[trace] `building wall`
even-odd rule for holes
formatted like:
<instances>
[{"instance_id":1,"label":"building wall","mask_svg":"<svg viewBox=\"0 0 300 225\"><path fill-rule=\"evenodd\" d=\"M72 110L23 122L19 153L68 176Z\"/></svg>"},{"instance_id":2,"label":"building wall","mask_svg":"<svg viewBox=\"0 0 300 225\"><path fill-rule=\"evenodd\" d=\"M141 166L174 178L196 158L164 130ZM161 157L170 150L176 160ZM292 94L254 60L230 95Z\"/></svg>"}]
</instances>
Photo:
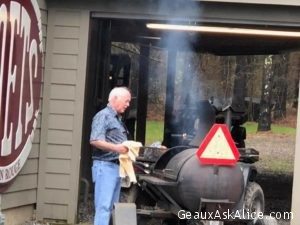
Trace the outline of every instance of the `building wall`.
<instances>
[{"instance_id":1,"label":"building wall","mask_svg":"<svg viewBox=\"0 0 300 225\"><path fill-rule=\"evenodd\" d=\"M84 93L86 69L87 52L89 24L89 11L80 10L56 9L48 7L47 43L46 48L45 74L43 96L43 111L41 131L41 139L39 163L38 189L37 198L37 215L38 219L54 219L63 220L72 223L76 219L78 197L79 173L81 149L82 122L84 103Z\"/></svg>"},{"instance_id":2,"label":"building wall","mask_svg":"<svg viewBox=\"0 0 300 225\"><path fill-rule=\"evenodd\" d=\"M292 207L293 217L294 217L291 222L291 225L295 225L299 224L300 218L300 191L299 193L300 185L300 165L299 161L300 155L300 110L300 104L298 104L297 119L297 123L296 142L295 153L294 160L293 189ZM299 103L300 101L300 95L299 93L298 102Z\"/></svg>"},{"instance_id":3,"label":"building wall","mask_svg":"<svg viewBox=\"0 0 300 225\"><path fill-rule=\"evenodd\" d=\"M12 185L1 197L1 207L7 219L6 225L16 225L32 216L36 204L36 214L38 219L59 219L72 223L76 220L77 209L81 147L81 138L84 103L84 95L89 28L90 11L97 11L102 18L107 16L126 17L126 12L122 14L127 2L119 1L120 7L115 7L115 2L98 1L88 1L83 5L81 1L53 0L38 0L41 9L42 17L44 49L45 53L44 61L44 82L41 100L41 112L33 147L28 160L21 172ZM156 8L149 13L144 5L140 5L133 2L128 11L138 18L155 12ZM19 219L15 214L21 215L20 211L24 214Z\"/></svg>"},{"instance_id":4,"label":"building wall","mask_svg":"<svg viewBox=\"0 0 300 225\"><path fill-rule=\"evenodd\" d=\"M35 205L37 201L38 173L38 168L40 148L40 142L41 122L42 112L40 111L37 127L35 131L33 145L31 151L27 160L24 166L19 174L13 182L11 186L1 195L1 209L5 217L5 225L15 225L20 224L26 220L32 219L34 213ZM37 0L40 7L42 24L43 39L44 55L46 52L45 43L46 45L47 20L48 14L47 9L47 5L45 0ZM43 99L42 94L41 92L40 107L42 109ZM43 66L44 68L44 61Z\"/></svg>"},{"instance_id":5,"label":"building wall","mask_svg":"<svg viewBox=\"0 0 300 225\"><path fill-rule=\"evenodd\" d=\"M84 1L64 0L48 0L48 10L47 49L45 68L45 82L43 96L43 113L41 131L41 138L39 166L37 206L37 219L58 219L73 223L76 217L77 209L80 159L82 123L84 103L84 94L89 27L90 11L92 16L101 18L106 17L125 18L129 15L133 18L156 18L167 19L175 15L179 17L170 7L163 8L157 12L157 6L150 1L119 1L115 2L109 1ZM287 9L272 9L274 14L262 13L265 8L257 12L256 6L249 9L245 7L242 11L236 11L232 14L219 8L209 8L203 15L207 20L223 21L225 17L229 21L238 21L256 23L261 20L265 24L278 24L275 14L279 12L286 25L300 23L299 14L293 11L292 16L286 13ZM191 15L192 18L199 16L195 10L195 14Z\"/></svg>"},{"instance_id":6,"label":"building wall","mask_svg":"<svg viewBox=\"0 0 300 225\"><path fill-rule=\"evenodd\" d=\"M286 1L278 0L199 0L201 1L218 2L238 3L243 3L258 4L262 4L279 5L284 5L299 6L300 4L299 0L284 0Z\"/></svg>"}]
</instances>

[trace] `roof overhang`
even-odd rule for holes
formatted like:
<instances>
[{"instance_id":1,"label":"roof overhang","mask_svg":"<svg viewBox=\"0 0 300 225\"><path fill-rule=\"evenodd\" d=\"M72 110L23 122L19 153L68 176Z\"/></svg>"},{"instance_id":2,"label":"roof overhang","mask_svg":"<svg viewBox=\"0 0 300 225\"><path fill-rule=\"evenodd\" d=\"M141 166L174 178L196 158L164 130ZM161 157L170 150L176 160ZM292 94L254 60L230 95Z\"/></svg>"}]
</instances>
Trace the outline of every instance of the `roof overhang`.
<instances>
[{"instance_id":1,"label":"roof overhang","mask_svg":"<svg viewBox=\"0 0 300 225\"><path fill-rule=\"evenodd\" d=\"M87 10L91 11L91 17L95 19L107 19L112 21L112 41L121 41L149 43L161 47L169 46L168 39L170 35L176 38L179 47L189 47L197 51L209 52L214 54L223 55L250 54L277 54L282 52L298 50L300 47L300 38L296 37L280 36L246 35L242 34L198 32L154 30L146 27L146 23L172 23L195 24L203 26L209 26L239 28L254 29L287 31L300 32L300 16L298 4L298 0L288 0L284 2L287 4L279 4L282 0L246 0L242 1L232 0L220 0L216 1L212 0L193 1L175 0L148 0L144 1L134 0L128 1L120 0L112 1L104 0L100 1L92 0L87 0L83 2L79 0L53 0L48 1L49 7L61 8L69 8Z\"/></svg>"}]
</instances>

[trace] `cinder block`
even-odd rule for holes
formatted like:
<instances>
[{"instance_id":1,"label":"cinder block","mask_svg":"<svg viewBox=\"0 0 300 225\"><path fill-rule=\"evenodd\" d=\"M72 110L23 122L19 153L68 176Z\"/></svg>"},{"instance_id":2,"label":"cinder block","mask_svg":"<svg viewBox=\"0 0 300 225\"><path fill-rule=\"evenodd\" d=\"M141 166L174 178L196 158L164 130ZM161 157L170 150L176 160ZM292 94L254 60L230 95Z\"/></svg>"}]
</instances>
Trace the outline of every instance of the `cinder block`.
<instances>
[{"instance_id":1,"label":"cinder block","mask_svg":"<svg viewBox=\"0 0 300 225\"><path fill-rule=\"evenodd\" d=\"M113 225L125 225L123 224L130 225L137 225L137 224L136 205L133 203L115 203L113 213Z\"/></svg>"}]
</instances>

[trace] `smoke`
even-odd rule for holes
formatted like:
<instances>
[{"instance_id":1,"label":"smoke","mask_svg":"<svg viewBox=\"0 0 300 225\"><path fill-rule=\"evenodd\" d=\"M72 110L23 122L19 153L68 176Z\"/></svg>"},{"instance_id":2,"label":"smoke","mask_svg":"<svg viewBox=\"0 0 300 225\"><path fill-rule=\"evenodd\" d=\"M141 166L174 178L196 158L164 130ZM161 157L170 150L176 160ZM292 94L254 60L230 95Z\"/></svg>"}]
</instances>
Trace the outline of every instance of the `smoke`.
<instances>
[{"instance_id":1,"label":"smoke","mask_svg":"<svg viewBox=\"0 0 300 225\"><path fill-rule=\"evenodd\" d=\"M200 83L200 79L199 79L201 71L200 66L200 55L195 52L194 43L197 43L199 33L191 33L184 31L164 31L162 34L162 39L163 45L167 47L169 60L168 63L169 73L174 73L170 75L175 77L173 83L169 83L168 85L175 85L169 88L174 91L175 108L179 105L186 104L189 102L195 102L203 97L201 92ZM201 8L199 3L194 1L186 1L181 0L177 1L172 1L172 4L168 1L160 1L162 2L159 7L158 12L167 12L169 18L166 22L166 24L173 24L196 25L199 23L201 15Z\"/></svg>"},{"instance_id":2,"label":"smoke","mask_svg":"<svg viewBox=\"0 0 300 225\"><path fill-rule=\"evenodd\" d=\"M170 116L172 120L171 124L166 124L171 133L185 133L203 138L203 135L197 135L197 130L201 130L202 133L207 131L210 127L212 118L205 115L205 114L213 112L202 107L210 107L210 106L205 95L205 83L202 82L201 78L205 77L201 67L201 56L196 47L199 46L200 34L195 32L192 32L168 30L163 32L162 39L163 44L168 50L168 72L167 87L166 110L166 116ZM165 23L169 24L184 25L191 25L193 26L200 25L201 17L201 9L199 2L191 1L177 1L173 4L167 4L165 0L158 11L161 12L168 10L170 17ZM206 121L203 121L204 116ZM207 120L208 117L210 121Z\"/></svg>"}]
</instances>

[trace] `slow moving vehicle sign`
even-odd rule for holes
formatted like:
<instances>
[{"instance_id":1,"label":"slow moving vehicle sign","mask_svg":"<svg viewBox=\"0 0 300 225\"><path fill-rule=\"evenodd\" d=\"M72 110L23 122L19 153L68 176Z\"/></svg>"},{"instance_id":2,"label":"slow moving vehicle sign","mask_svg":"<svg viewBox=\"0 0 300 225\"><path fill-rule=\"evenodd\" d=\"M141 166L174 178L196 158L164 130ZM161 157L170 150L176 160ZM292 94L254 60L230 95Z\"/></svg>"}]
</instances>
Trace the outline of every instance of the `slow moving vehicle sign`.
<instances>
[{"instance_id":1,"label":"slow moving vehicle sign","mask_svg":"<svg viewBox=\"0 0 300 225\"><path fill-rule=\"evenodd\" d=\"M239 159L240 155L228 128L226 124L214 124L200 145L198 150L196 154L202 164L223 165L235 165Z\"/></svg>"},{"instance_id":2,"label":"slow moving vehicle sign","mask_svg":"<svg viewBox=\"0 0 300 225\"><path fill-rule=\"evenodd\" d=\"M32 147L33 138L39 112L39 106L42 75L42 53L43 49L42 42L41 17L38 4L35 0L1 0L0 3L0 191L4 190L18 174L26 161Z\"/></svg>"}]
</instances>

